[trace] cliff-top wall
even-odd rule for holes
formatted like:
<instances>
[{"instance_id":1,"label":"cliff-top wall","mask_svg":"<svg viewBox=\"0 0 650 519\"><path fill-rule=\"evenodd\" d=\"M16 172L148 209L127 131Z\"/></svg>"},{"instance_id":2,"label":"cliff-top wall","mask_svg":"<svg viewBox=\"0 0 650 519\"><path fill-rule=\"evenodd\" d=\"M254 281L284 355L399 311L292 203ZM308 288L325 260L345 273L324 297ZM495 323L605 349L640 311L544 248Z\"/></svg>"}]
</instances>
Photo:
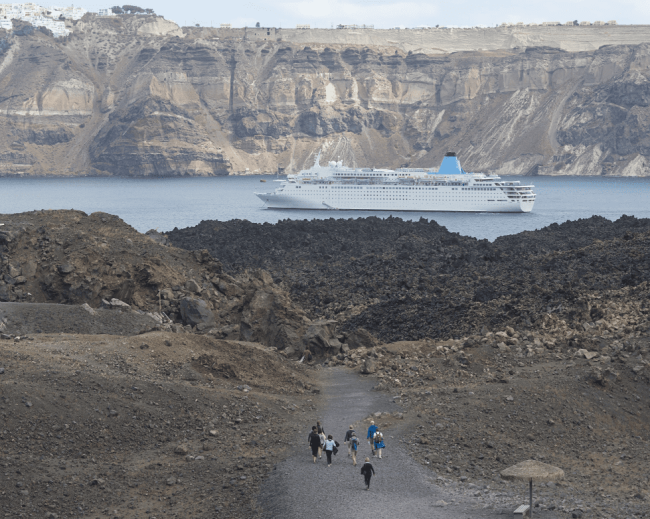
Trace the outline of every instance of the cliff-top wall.
<instances>
[{"instance_id":1,"label":"cliff-top wall","mask_svg":"<svg viewBox=\"0 0 650 519\"><path fill-rule=\"evenodd\" d=\"M338 156L349 165L383 167L437 167L446 150L458 151L467 170L495 171L503 174L650 175L650 43L640 43L649 33L648 26L544 27L384 31L181 28L156 16L87 17L70 25L74 34L61 40L27 27L0 35L0 175L82 174L144 176L209 175L274 172L280 167L291 173L311 164L316 151L323 150L323 161ZM571 50L572 46L589 46L588 50ZM602 35L602 46L594 38Z\"/></svg>"},{"instance_id":2,"label":"cliff-top wall","mask_svg":"<svg viewBox=\"0 0 650 519\"><path fill-rule=\"evenodd\" d=\"M552 47L570 52L591 51L607 45L635 45L650 42L650 25L604 25L600 26L511 26L488 28L440 28L418 29L279 29L272 28L215 29L215 36L225 38L233 36L253 40L279 41L298 44L343 45L356 45L378 47L392 47L407 52L420 52L428 54L447 54L457 52L492 51L506 49L533 47Z\"/></svg>"}]
</instances>

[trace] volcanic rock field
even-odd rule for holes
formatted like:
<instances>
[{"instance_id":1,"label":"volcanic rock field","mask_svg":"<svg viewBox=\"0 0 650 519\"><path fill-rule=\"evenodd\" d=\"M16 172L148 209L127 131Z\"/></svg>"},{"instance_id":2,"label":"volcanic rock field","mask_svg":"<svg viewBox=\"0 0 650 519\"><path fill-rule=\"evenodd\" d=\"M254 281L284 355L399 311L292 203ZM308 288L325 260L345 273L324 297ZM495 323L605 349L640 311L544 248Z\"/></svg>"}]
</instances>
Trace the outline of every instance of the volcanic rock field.
<instances>
[{"instance_id":1,"label":"volcanic rock field","mask_svg":"<svg viewBox=\"0 0 650 519\"><path fill-rule=\"evenodd\" d=\"M364 433L371 417L384 429L390 460L377 484L419 473L437 489L441 517L491 517L510 513L525 500L526 487L501 481L499 471L531 458L563 468L565 480L535 486L535 511L541 518L648 517L650 506L650 422L649 221L624 216L614 222L596 217L487 241L460 236L429 220L377 219L282 221L276 224L205 221L191 228L141 234L113 215L72 211L38 211L0 216L0 498L0 508L10 517L262 517L271 501L275 513L289 517L310 515L290 488L283 499L269 500L269 489L283 482L283 466L297 467L306 478L328 469L312 462L304 440L315 421L334 414L337 379L369 396L361 415L345 414ZM329 429L340 442L346 431ZM350 463L339 454L334 465Z\"/></svg>"}]
</instances>

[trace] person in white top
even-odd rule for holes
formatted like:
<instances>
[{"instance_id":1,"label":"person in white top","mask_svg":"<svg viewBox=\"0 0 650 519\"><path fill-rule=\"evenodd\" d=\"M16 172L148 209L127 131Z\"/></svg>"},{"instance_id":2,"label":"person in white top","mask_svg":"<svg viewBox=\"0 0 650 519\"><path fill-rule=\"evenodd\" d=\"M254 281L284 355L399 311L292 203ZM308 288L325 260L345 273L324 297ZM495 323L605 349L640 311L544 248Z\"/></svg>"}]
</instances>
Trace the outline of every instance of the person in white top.
<instances>
[{"instance_id":1,"label":"person in white top","mask_svg":"<svg viewBox=\"0 0 650 519\"><path fill-rule=\"evenodd\" d=\"M327 458L328 467L331 466L332 460L332 455L335 450L337 450L337 446L335 441L333 440L333 436L330 434L324 444L324 448Z\"/></svg>"}]
</instances>

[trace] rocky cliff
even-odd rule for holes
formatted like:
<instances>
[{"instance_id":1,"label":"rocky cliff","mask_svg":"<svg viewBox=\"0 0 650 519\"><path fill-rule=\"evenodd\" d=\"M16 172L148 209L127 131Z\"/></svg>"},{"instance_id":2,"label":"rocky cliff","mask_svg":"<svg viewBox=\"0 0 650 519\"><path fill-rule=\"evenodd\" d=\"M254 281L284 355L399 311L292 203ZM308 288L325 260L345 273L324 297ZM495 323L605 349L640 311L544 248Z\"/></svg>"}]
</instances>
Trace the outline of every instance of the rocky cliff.
<instances>
[{"instance_id":1,"label":"rocky cliff","mask_svg":"<svg viewBox=\"0 0 650 519\"><path fill-rule=\"evenodd\" d=\"M594 50L566 51L572 46L562 42L556 47L513 46L514 42L545 43L544 38L510 39L502 49L455 52L408 51L404 43L387 39L383 44L336 43L284 41L281 32L262 29L229 32L204 28L183 28L156 16L107 18L86 17L72 26L73 35L58 41L41 31L23 29L1 34L0 96L0 174L165 176L276 172L278 166L294 172L312 163L316 151L322 148L324 159L339 157L350 165L382 167L437 167L445 151L457 150L467 170L490 170L503 174L650 175L650 45L637 30L632 44L606 45Z\"/></svg>"}]
</instances>

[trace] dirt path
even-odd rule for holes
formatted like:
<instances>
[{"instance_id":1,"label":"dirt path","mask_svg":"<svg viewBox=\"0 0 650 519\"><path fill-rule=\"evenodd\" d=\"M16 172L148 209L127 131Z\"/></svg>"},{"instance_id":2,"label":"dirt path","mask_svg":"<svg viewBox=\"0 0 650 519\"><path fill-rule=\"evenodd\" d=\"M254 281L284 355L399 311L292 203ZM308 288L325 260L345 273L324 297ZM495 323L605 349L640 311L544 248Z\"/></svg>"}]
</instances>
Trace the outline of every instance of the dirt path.
<instances>
[{"instance_id":1,"label":"dirt path","mask_svg":"<svg viewBox=\"0 0 650 519\"><path fill-rule=\"evenodd\" d=\"M343 446L330 468L326 467L325 456L314 466L306 443L308 431L313 424L301 424L301 436L295 439L295 454L279 465L262 489L260 503L268 517L327 519L359 517L390 518L394 517L456 519L497 517L504 512L500 509L484 509L484 503L462 494L459 489L443 488L433 483L435 474L416 463L399 444L399 437L391 438L397 431L386 432L387 447L383 460L371 459L377 473L372 480L370 492L365 490L359 466L354 468L341 441L349 425L376 411L398 411L397 407L385 394L371 391L372 381L364 380L352 372L342 369L331 369L322 374L323 391L328 403L322 421L328 434L332 434ZM371 455L365 432L357 430L362 439L360 459ZM551 518L555 516L540 513L537 517ZM439 501L445 501L448 505L440 506Z\"/></svg>"}]
</instances>

